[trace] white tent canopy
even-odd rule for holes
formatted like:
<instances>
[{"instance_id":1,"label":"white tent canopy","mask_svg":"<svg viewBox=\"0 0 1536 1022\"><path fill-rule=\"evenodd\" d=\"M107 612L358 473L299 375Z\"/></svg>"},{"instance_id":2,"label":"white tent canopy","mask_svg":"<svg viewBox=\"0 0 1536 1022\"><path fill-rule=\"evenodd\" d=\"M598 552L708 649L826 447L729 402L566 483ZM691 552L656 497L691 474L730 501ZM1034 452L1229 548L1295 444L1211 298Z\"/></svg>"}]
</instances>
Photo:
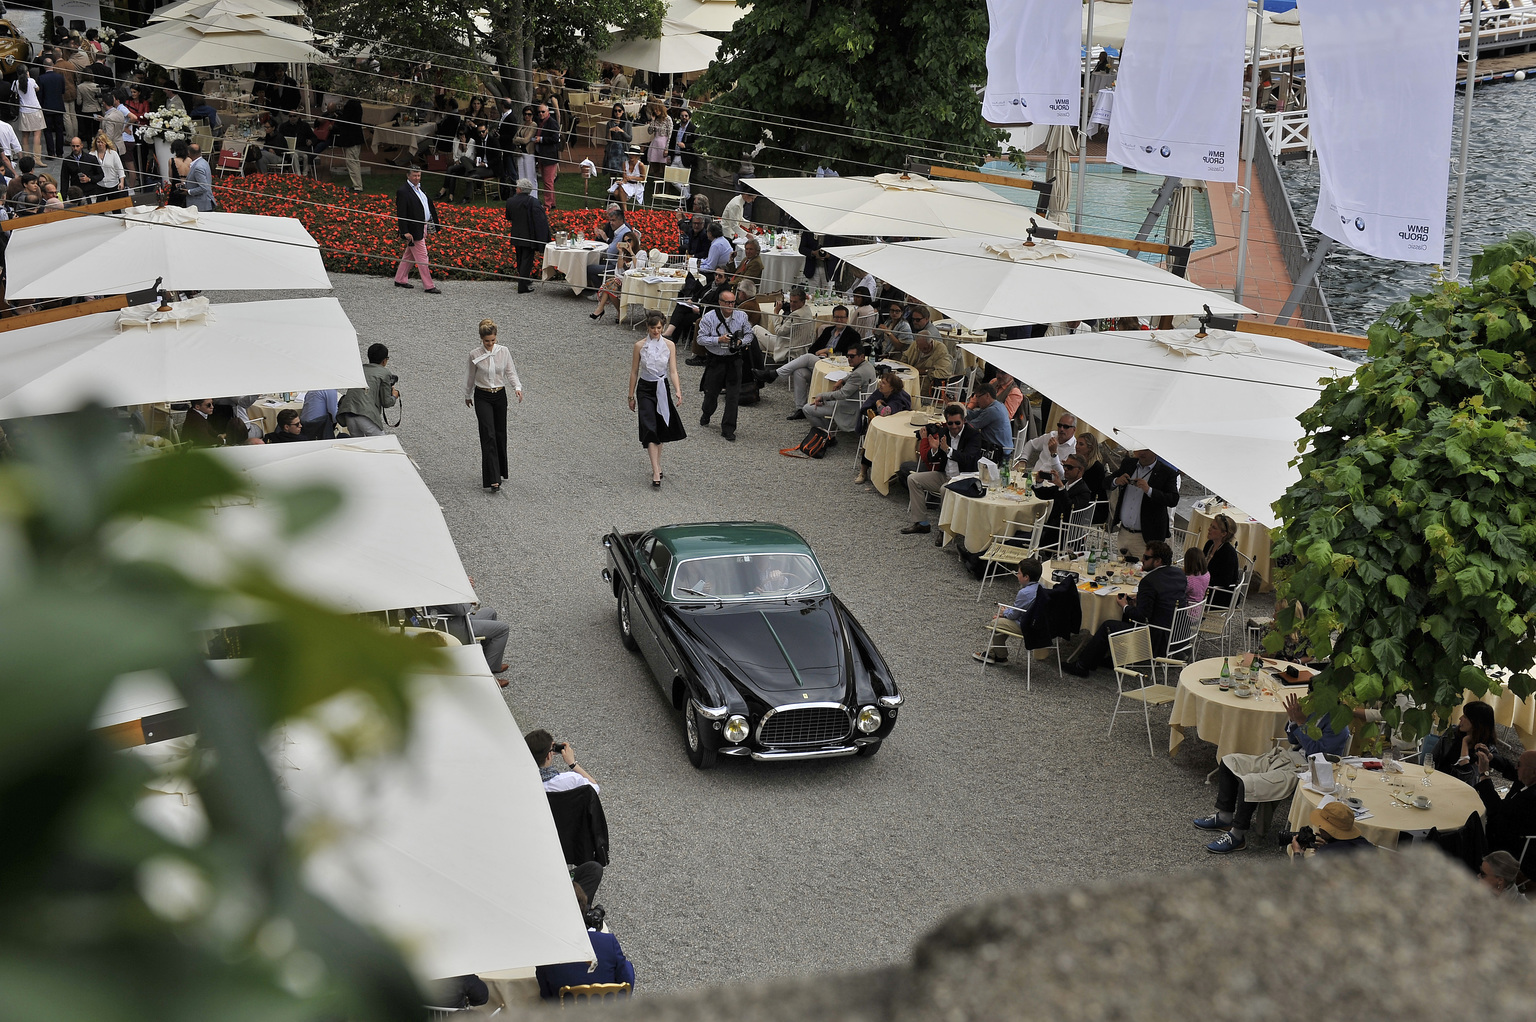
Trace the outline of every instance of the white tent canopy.
<instances>
[{"instance_id":1,"label":"white tent canopy","mask_svg":"<svg viewBox=\"0 0 1536 1022\"><path fill-rule=\"evenodd\" d=\"M199 211L194 208L138 206L118 213L81 216L12 231L8 251L8 296L15 300L129 293L151 287L162 276L167 288L193 291L327 289L331 287L317 243L297 218Z\"/></svg>"},{"instance_id":2,"label":"white tent canopy","mask_svg":"<svg viewBox=\"0 0 1536 1022\"><path fill-rule=\"evenodd\" d=\"M1124 316L1183 316L1200 314L1206 304L1220 316L1252 313L1247 308L1151 264L1099 246L1070 243L1040 242L1028 249L1018 246L1004 253L976 239L955 238L857 246L837 246L827 251L922 301L944 310L949 316L974 330L1023 324L1042 324Z\"/></svg>"},{"instance_id":3,"label":"white tent canopy","mask_svg":"<svg viewBox=\"0 0 1536 1022\"><path fill-rule=\"evenodd\" d=\"M163 67L196 68L257 62L304 63L325 63L330 59L311 44L312 34L298 26L268 18L221 16L216 24L185 20L153 23L123 41L137 54Z\"/></svg>"},{"instance_id":4,"label":"white tent canopy","mask_svg":"<svg viewBox=\"0 0 1536 1022\"><path fill-rule=\"evenodd\" d=\"M1213 331L1205 343L1195 341L1190 330L1098 333L962 346L1071 410L1128 448L1149 448L1267 526L1279 525L1271 506L1298 477L1290 466L1304 432L1295 418L1316 403L1323 381L1353 374L1359 365L1288 339Z\"/></svg>"},{"instance_id":5,"label":"white tent canopy","mask_svg":"<svg viewBox=\"0 0 1536 1022\"><path fill-rule=\"evenodd\" d=\"M476 601L476 595L466 575L438 503L395 436L216 449L213 454L247 476L256 489L256 500L212 510L212 535L205 540L185 539L173 555L201 573L216 572L237 558L248 557L268 566L283 583L315 600L344 611L357 613ZM342 509L318 528L293 541L285 540L283 508L260 497L264 488L328 485L341 491Z\"/></svg>"},{"instance_id":6,"label":"white tent canopy","mask_svg":"<svg viewBox=\"0 0 1536 1022\"><path fill-rule=\"evenodd\" d=\"M701 33L689 26L664 22L663 35L654 39L634 38L617 41L607 50L596 55L598 61L659 73L683 73L702 70L714 62L721 41Z\"/></svg>"},{"instance_id":7,"label":"white tent canopy","mask_svg":"<svg viewBox=\"0 0 1536 1022\"><path fill-rule=\"evenodd\" d=\"M1019 195L1032 203L1022 205L977 182L933 180L920 176L891 173L870 177L752 177L745 182L813 232L855 237L983 238L1013 240L1025 238L1032 218L1044 224L1046 218L1033 212L1034 191L1019 190Z\"/></svg>"},{"instance_id":8,"label":"white tent canopy","mask_svg":"<svg viewBox=\"0 0 1536 1022\"><path fill-rule=\"evenodd\" d=\"M295 0L184 0L180 2L160 8L149 18L150 23L172 20L206 20L223 13L239 16L255 16L269 18L283 18L298 17L302 15L302 6Z\"/></svg>"},{"instance_id":9,"label":"white tent canopy","mask_svg":"<svg viewBox=\"0 0 1536 1022\"><path fill-rule=\"evenodd\" d=\"M0 419L68 412L93 400L108 406L197 399L213 396L322 388L341 389L363 385L356 333L336 298L313 298L210 306L205 320L121 328L119 312L105 312L0 333Z\"/></svg>"},{"instance_id":10,"label":"white tent canopy","mask_svg":"<svg viewBox=\"0 0 1536 1022\"><path fill-rule=\"evenodd\" d=\"M341 761L319 727L307 719L284 724L272 760L297 828L323 821L341 836L304 861L306 886L356 920L374 927L397 943L421 980L593 959L540 778L515 721L498 692L479 646L448 647L443 671L413 681L414 719L408 744L399 757L350 763ZM128 675L109 693L96 722L98 728L175 708L181 701L163 680ZM195 791L184 800L179 792L148 794L138 809L149 824L184 841L205 829ZM316 720L349 706L345 695L317 708ZM145 745L132 752L160 762L168 751Z\"/></svg>"},{"instance_id":11,"label":"white tent canopy","mask_svg":"<svg viewBox=\"0 0 1536 1022\"><path fill-rule=\"evenodd\" d=\"M695 31L710 32L728 32L737 21L750 10L751 6L738 6L731 0L668 0L666 19Z\"/></svg>"}]
</instances>

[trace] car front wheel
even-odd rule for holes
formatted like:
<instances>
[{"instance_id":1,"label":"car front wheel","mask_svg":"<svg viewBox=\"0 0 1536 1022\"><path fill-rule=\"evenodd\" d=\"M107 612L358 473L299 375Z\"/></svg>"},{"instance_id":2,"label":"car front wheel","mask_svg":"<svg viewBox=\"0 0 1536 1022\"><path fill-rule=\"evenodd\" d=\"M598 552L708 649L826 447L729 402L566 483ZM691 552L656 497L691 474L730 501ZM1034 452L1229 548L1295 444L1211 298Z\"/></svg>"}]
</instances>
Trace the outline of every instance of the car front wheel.
<instances>
[{"instance_id":1,"label":"car front wheel","mask_svg":"<svg viewBox=\"0 0 1536 1022\"><path fill-rule=\"evenodd\" d=\"M627 590L621 589L618 598L618 617L622 643L627 650L634 651L639 648L633 634L630 598Z\"/></svg>"},{"instance_id":2,"label":"car front wheel","mask_svg":"<svg viewBox=\"0 0 1536 1022\"><path fill-rule=\"evenodd\" d=\"M690 700L685 707L685 732L687 749L690 761L696 768L707 769L715 765L716 758L716 740L714 734L707 721L701 719L693 702Z\"/></svg>"}]
</instances>

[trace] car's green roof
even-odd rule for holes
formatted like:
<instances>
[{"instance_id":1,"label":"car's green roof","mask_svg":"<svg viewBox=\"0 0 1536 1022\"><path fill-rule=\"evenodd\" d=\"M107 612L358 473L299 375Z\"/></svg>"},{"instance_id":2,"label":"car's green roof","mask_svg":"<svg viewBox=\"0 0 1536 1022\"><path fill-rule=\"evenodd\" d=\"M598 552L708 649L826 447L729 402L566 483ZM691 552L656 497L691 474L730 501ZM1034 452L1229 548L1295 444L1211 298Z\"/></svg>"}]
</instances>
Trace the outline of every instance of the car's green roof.
<instances>
[{"instance_id":1,"label":"car's green roof","mask_svg":"<svg viewBox=\"0 0 1536 1022\"><path fill-rule=\"evenodd\" d=\"M663 526L652 530L652 534L669 548L676 560L700 557L753 553L811 553L807 543L793 530L777 524L761 522L716 522Z\"/></svg>"}]
</instances>

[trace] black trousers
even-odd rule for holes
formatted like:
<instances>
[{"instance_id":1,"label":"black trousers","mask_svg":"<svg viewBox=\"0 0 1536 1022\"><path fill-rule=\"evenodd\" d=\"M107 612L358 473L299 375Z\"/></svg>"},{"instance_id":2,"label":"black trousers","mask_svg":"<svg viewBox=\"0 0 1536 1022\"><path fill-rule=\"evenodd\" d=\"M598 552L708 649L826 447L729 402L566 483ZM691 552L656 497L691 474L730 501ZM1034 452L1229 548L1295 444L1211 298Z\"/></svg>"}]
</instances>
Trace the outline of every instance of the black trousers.
<instances>
[{"instance_id":1,"label":"black trousers","mask_svg":"<svg viewBox=\"0 0 1536 1022\"><path fill-rule=\"evenodd\" d=\"M704 371L702 383L703 399L701 407L701 418L705 423L712 417L718 405L721 389L725 391L725 404L721 424L722 435L733 435L736 429L742 366L742 358L738 355L722 356L711 353L707 355L708 361Z\"/></svg>"},{"instance_id":2,"label":"black trousers","mask_svg":"<svg viewBox=\"0 0 1536 1022\"><path fill-rule=\"evenodd\" d=\"M58 157L62 155L66 143L64 130L65 124L63 111L50 111L44 110L45 123L44 136L45 149L50 157Z\"/></svg>"},{"instance_id":3,"label":"black trousers","mask_svg":"<svg viewBox=\"0 0 1536 1022\"><path fill-rule=\"evenodd\" d=\"M1111 620L1103 624L1079 653L1072 658L1075 663L1088 670L1094 670L1109 657L1109 637L1114 633L1134 627L1138 623L1119 620Z\"/></svg>"},{"instance_id":4,"label":"black trousers","mask_svg":"<svg viewBox=\"0 0 1536 1022\"><path fill-rule=\"evenodd\" d=\"M507 407L507 392L505 388L494 393L477 388L474 395L474 408L478 425L482 475L482 487L497 485L508 476L506 417Z\"/></svg>"},{"instance_id":5,"label":"black trousers","mask_svg":"<svg viewBox=\"0 0 1536 1022\"><path fill-rule=\"evenodd\" d=\"M307 422L301 422L301 434L305 439L314 440L329 440L335 438L335 421L327 414L324 418Z\"/></svg>"},{"instance_id":6,"label":"black trousers","mask_svg":"<svg viewBox=\"0 0 1536 1022\"><path fill-rule=\"evenodd\" d=\"M1219 766L1217 775L1218 791L1216 805L1217 811L1233 813L1233 826L1247 831L1251 823L1257 804L1246 802L1243 783L1239 777L1224 764Z\"/></svg>"},{"instance_id":7,"label":"black trousers","mask_svg":"<svg viewBox=\"0 0 1536 1022\"><path fill-rule=\"evenodd\" d=\"M520 291L525 291L531 288L534 262L539 250L532 247L514 246L515 258L515 273Z\"/></svg>"}]
</instances>

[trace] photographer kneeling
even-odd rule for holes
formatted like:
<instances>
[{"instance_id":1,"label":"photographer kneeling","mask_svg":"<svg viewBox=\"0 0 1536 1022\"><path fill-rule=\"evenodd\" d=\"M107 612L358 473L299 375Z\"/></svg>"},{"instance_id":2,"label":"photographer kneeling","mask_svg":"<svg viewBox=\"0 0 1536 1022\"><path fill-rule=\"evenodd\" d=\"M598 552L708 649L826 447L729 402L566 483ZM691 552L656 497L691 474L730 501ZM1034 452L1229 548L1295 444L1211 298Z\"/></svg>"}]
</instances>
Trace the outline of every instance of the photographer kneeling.
<instances>
[{"instance_id":1,"label":"photographer kneeling","mask_svg":"<svg viewBox=\"0 0 1536 1022\"><path fill-rule=\"evenodd\" d=\"M337 417L339 424L346 427L352 437L384 435L385 418L383 409L395 405L400 394L395 385L399 378L388 370L389 350L386 345L377 342L370 345L367 352L369 363L363 367L365 387L346 390L341 394L337 407Z\"/></svg>"},{"instance_id":2,"label":"photographer kneeling","mask_svg":"<svg viewBox=\"0 0 1536 1022\"><path fill-rule=\"evenodd\" d=\"M1290 856L1328 853L1333 854L1348 853L1375 847L1361 833L1356 825L1354 814L1346 803L1335 801L1312 811L1309 817L1310 825L1293 834L1283 832L1279 835L1280 843L1287 846Z\"/></svg>"}]
</instances>

